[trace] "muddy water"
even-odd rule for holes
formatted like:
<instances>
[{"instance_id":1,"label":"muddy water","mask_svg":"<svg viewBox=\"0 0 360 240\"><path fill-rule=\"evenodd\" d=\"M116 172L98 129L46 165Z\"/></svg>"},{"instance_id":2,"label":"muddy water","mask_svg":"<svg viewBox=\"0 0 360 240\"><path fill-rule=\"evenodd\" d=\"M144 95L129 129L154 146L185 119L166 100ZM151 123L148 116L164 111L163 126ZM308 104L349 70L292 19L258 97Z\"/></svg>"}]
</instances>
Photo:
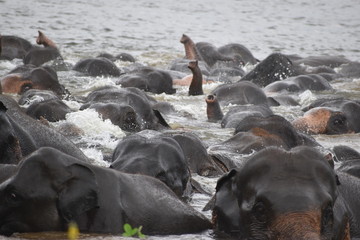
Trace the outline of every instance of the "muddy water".
<instances>
[{"instance_id":1,"label":"muddy water","mask_svg":"<svg viewBox=\"0 0 360 240\"><path fill-rule=\"evenodd\" d=\"M178 42L182 34L186 33L195 41L207 41L219 46L232 42L240 43L248 47L257 59L262 59L274 51L304 56L315 55L341 55L355 61L360 61L360 5L357 0L329 0L311 1L287 0L261 1L229 0L225 1L215 0L180 1L164 0L153 1L141 0L136 1L114 0L101 1L89 0L58 1L46 0L0 0L0 35L18 35L35 43L37 30L41 30L57 43L66 62L70 65L85 57L93 57L102 52L116 53L125 52L130 53L142 64L167 69L171 61L184 55L183 45ZM157 100L170 102L176 108L176 113L164 116L174 130L194 131L208 146L224 141L232 135L233 129L222 129L219 124L207 122L204 96L187 96L187 87L178 87L175 95L152 94ZM77 111L81 105L75 101L66 101L75 112L68 115L66 120L81 126L85 133L83 137L71 139L89 156L94 159L98 165L106 166L109 164L103 160L105 155L110 154L125 133L107 121L102 121L96 113L91 111ZM301 108L317 98L329 95L343 96L358 100L360 96L360 79L341 79L331 83L336 91L321 93L306 92L298 96L302 105L297 107L273 107L274 112L292 120L301 115ZM116 78L95 78L82 76L72 71L61 71L57 73L60 81L74 96L84 96L97 87L107 85L114 85ZM336 145L343 144L360 150L359 134L332 136L314 136L324 147L331 148ZM67 237L57 233L16 235L16 239L59 239ZM213 239L212 232L193 235L152 237L148 239ZM200 211L208 200L208 196L195 194L190 204ZM18 60L0 62L0 77L22 62ZM216 179L194 176L207 189L214 191ZM81 235L85 239L123 239L117 236ZM203 87L206 95L220 83L213 83ZM118 67L126 67L125 63L117 62ZM210 217L211 212L204 212L206 216Z\"/></svg>"}]
</instances>

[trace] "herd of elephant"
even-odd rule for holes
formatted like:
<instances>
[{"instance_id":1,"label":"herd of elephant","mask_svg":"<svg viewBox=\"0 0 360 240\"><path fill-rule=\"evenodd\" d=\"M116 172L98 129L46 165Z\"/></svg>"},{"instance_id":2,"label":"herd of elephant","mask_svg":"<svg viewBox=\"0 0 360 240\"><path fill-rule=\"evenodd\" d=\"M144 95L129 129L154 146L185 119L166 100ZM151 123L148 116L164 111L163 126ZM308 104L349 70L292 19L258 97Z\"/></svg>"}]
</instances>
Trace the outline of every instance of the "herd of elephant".
<instances>
[{"instance_id":1,"label":"herd of elephant","mask_svg":"<svg viewBox=\"0 0 360 240\"><path fill-rule=\"evenodd\" d=\"M121 53L116 56L105 53L95 57L81 60L73 66L67 65L55 43L39 30L36 46L18 36L0 36L0 61L10 61L16 58L24 60L22 64L0 78L0 234L7 236L21 232L66 231L69 222L76 222L81 232L115 234L121 234L125 223L135 226L142 226L143 233L150 235L162 235L196 233L212 229L215 234L225 234L234 238L259 240L266 239L288 240L353 239L360 238L360 202L357 196L360 192L360 153L345 145L335 146L329 154L314 138L313 134L355 134L360 132L360 101L348 98L319 98L304 109L304 115L292 122L272 111L273 106L299 106L299 94L307 90L314 92L334 92L331 82L360 78L360 64L338 56L303 56L274 53L262 60L257 60L245 46L233 42L218 48L207 42L194 42L185 33L180 40L185 50L185 57L170 62L168 70L141 65L131 54ZM166 114L177 114L171 103L157 101L151 94L176 94L175 85L188 86L188 95L204 95L203 84L222 82L205 97L208 121L217 123L224 128L234 128L234 135L225 141L208 147L199 136L190 131L172 131L166 120ZM72 110L63 99L73 99L81 104L80 111L88 108L95 109L103 119L108 119L127 133L118 143L109 159L110 167L98 166L71 141L70 136L81 135L81 128L69 123L55 129L50 123L65 119ZM83 98L72 96L58 77L57 71L75 71L91 77L110 76L117 79L116 86L107 86L96 89ZM213 196L203 210L213 211L211 220L188 204L188 200L195 191ZM218 178L215 193L209 193L190 174ZM115 61L128 61L129 66L120 70ZM233 159L233 153L246 157ZM246 72L244 66L254 66Z\"/></svg>"}]
</instances>

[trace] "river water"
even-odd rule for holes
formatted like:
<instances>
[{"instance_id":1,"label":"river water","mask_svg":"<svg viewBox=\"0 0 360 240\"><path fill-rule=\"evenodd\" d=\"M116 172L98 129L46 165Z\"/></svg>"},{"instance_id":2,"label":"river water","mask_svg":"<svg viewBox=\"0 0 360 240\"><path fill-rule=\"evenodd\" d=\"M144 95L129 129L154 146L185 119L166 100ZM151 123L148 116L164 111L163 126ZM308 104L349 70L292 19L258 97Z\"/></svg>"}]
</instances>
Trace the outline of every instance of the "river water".
<instances>
[{"instance_id":1,"label":"river water","mask_svg":"<svg viewBox=\"0 0 360 240\"><path fill-rule=\"evenodd\" d=\"M57 43L63 57L68 64L74 64L79 60L86 57L94 57L100 53L107 52L115 55L122 52L131 53L141 64L167 69L171 61L184 55L184 47L179 41L184 32L196 42L205 41L220 46L234 42L243 44L260 60L274 52L281 52L287 54L297 54L304 57L311 55L340 55L354 61L360 61L360 5L358 0L319 0L315 1L297 0L248 1L244 0L185 0L177 1L169 0L147 1L109 0L105 1L85 0L65 0L61 1L45 0L0 0L0 35L17 35L35 43L38 30L42 30L46 35ZM205 96L187 96L187 87L177 87L176 95L150 94L158 100L170 102L175 107L177 114L164 116L174 130L194 131L208 146L224 141L232 135L233 129L223 129L216 123L207 123ZM110 154L118 142L126 134L108 121L103 121L93 111L77 111L80 106L76 101L66 101L75 112L68 115L67 120L80 126L86 134L79 139L73 139L89 157L95 159L97 164L107 166L103 154ZM343 79L332 83L335 93L313 93L308 91L300 95L300 107L277 107L272 110L291 121L301 115L301 107L305 106L315 99L330 94L334 94L356 99L360 98L360 79ZM61 71L57 73L60 81L74 96L84 96L97 87L107 85L114 85L116 78L102 78L84 77L72 71ZM314 136L323 146L329 148L341 144L360 150L359 133L333 136ZM212 233L209 231L202 234L177 236L149 237L149 239L213 239ZM0 77L21 63L20 60L0 61ZM191 203L196 209L201 210L210 197L199 194L195 194ZM215 190L216 179L193 176L211 191ZM19 235L18 238L49 239L62 237L56 234L38 234L34 235ZM117 236L106 236L82 235L87 239L122 239ZM220 83L213 83L203 87L206 95ZM115 62L120 68L127 65L121 62ZM206 216L210 217L211 212L204 212ZM253 66L249 66L244 70L250 70Z\"/></svg>"}]
</instances>

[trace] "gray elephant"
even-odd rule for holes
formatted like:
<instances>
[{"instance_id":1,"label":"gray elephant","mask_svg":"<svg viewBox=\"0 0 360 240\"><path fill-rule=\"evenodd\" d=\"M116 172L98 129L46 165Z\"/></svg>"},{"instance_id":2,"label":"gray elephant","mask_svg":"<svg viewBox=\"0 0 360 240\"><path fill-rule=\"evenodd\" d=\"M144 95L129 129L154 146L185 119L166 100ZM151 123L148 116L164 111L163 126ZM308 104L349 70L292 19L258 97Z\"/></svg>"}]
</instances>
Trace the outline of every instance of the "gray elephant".
<instances>
[{"instance_id":1,"label":"gray elephant","mask_svg":"<svg viewBox=\"0 0 360 240\"><path fill-rule=\"evenodd\" d=\"M298 147L288 151L277 148L269 147L253 155L242 168L234 169L219 179L216 189L216 197L213 213L213 217L216 229L240 236L241 239L271 239L286 240L331 239L350 239L350 235L354 237L359 237L359 216L358 212L359 202L353 195L359 185L358 179L341 173L337 176L333 168L333 161L315 149L307 147Z\"/></svg>"}]
</instances>

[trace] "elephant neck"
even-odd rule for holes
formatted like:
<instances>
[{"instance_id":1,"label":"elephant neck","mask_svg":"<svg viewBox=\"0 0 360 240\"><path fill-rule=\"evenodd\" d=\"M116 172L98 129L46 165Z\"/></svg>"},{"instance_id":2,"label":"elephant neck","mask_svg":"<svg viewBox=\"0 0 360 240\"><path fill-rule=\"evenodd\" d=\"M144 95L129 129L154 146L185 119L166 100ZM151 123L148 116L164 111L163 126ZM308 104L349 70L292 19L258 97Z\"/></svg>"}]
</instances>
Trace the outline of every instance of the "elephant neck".
<instances>
[{"instance_id":1,"label":"elephant neck","mask_svg":"<svg viewBox=\"0 0 360 240\"><path fill-rule=\"evenodd\" d=\"M203 93L202 85L203 81L203 79L201 71L199 67L197 65L195 68L191 68L192 74L193 72L193 76L189 89L189 95L202 95Z\"/></svg>"}]
</instances>

